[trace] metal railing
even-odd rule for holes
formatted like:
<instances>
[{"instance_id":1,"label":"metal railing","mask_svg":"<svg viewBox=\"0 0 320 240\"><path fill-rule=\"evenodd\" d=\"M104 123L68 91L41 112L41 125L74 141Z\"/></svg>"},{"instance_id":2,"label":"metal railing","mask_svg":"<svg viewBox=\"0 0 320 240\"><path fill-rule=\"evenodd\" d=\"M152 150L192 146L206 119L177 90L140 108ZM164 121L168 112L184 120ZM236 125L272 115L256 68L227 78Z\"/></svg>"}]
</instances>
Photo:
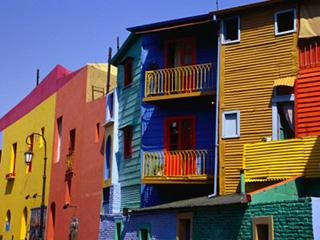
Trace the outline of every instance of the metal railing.
<instances>
[{"instance_id":1,"label":"metal railing","mask_svg":"<svg viewBox=\"0 0 320 240\"><path fill-rule=\"evenodd\" d=\"M214 161L214 150L210 149L205 149L201 150L188 150L170 151L166 151L144 152L143 163L143 177L158 176L184 176L207 175L213 175Z\"/></svg>"},{"instance_id":2,"label":"metal railing","mask_svg":"<svg viewBox=\"0 0 320 240\"><path fill-rule=\"evenodd\" d=\"M320 65L320 38L315 39L317 40L312 39L304 41L303 40L300 44L299 42L299 62L300 68L304 68L319 67Z\"/></svg>"},{"instance_id":3,"label":"metal railing","mask_svg":"<svg viewBox=\"0 0 320 240\"><path fill-rule=\"evenodd\" d=\"M66 156L66 174L73 172L74 168L74 151L69 151L69 152Z\"/></svg>"},{"instance_id":4,"label":"metal railing","mask_svg":"<svg viewBox=\"0 0 320 240\"><path fill-rule=\"evenodd\" d=\"M245 182L274 181L288 179L294 176L319 177L320 151L320 137L303 137L305 138L300 138L267 142L263 143L245 144L244 147L243 160L245 172Z\"/></svg>"},{"instance_id":5,"label":"metal railing","mask_svg":"<svg viewBox=\"0 0 320 240\"><path fill-rule=\"evenodd\" d=\"M216 63L209 63L205 64L193 65L187 66L155 70L150 71L146 71L145 80L145 97L150 97L160 95L166 95L180 93L186 93L198 91L207 91L215 89L216 67Z\"/></svg>"}]
</instances>

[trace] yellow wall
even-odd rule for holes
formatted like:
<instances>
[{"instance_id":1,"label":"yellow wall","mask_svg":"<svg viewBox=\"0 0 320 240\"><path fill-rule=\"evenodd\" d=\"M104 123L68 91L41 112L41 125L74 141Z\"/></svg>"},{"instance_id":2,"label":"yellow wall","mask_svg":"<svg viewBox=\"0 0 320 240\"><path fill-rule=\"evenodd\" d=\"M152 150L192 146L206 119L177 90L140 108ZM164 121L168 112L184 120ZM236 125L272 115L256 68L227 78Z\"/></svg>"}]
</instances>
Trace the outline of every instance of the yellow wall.
<instances>
[{"instance_id":1,"label":"yellow wall","mask_svg":"<svg viewBox=\"0 0 320 240\"><path fill-rule=\"evenodd\" d=\"M246 182L253 182L274 181L288 179L295 176L301 176L303 175L308 178L320 177L319 173L320 153L320 136L314 137L307 137L290 139L278 141L274 141L263 143L245 144L244 151L244 166L246 170L245 179Z\"/></svg>"},{"instance_id":2,"label":"yellow wall","mask_svg":"<svg viewBox=\"0 0 320 240\"><path fill-rule=\"evenodd\" d=\"M86 65L88 70L87 75L87 98L86 97L87 101L88 102L98 98L104 96L103 94L97 91L92 92L92 85L93 87L94 85L95 89L102 90L105 94L106 92L107 78L108 64L103 64L99 63L95 64L91 63ZM112 65L110 67L110 78L109 93L116 86L117 74L117 68ZM93 98L93 93L94 95L94 99Z\"/></svg>"},{"instance_id":3,"label":"yellow wall","mask_svg":"<svg viewBox=\"0 0 320 240\"><path fill-rule=\"evenodd\" d=\"M45 204L47 205L49 189L52 150L55 107L55 93L39 105L28 114L6 128L3 132L3 138L2 159L0 165L0 235L3 235L4 239L11 239L11 235L16 239L21 239L23 233L21 233L21 227L26 227L22 222L24 219L24 209L27 208L27 230L28 230L30 218L30 209L36 207L40 207L42 190L42 180L44 164L44 147L39 147L40 143L39 138L35 138L33 150L34 154L32 166L32 171L28 173L24 158L24 152L28 150L28 146L25 142L26 137L33 132L41 133L41 128L45 128L44 133L47 143L47 178L46 185ZM13 143L17 143L16 166L15 171L16 175L15 179L6 180L5 175L10 172L10 163ZM11 212L11 218L10 231L5 233L5 221L6 213L9 208ZM38 197L31 198L37 192ZM32 196L28 199L24 199L28 195Z\"/></svg>"},{"instance_id":4,"label":"yellow wall","mask_svg":"<svg viewBox=\"0 0 320 240\"><path fill-rule=\"evenodd\" d=\"M272 135L272 113L271 102L273 90L273 81L279 78L290 76L296 74L298 70L297 53L297 37L296 33L279 36L275 36L274 31L274 13L283 10L294 7L294 5L267 6L259 9L249 10L240 13L240 43L221 45L220 68L220 110L219 119L221 124L221 111L240 110L240 137L231 139L221 139L221 127L220 130L220 194L229 194L239 191L240 175L239 169L242 168L242 162L243 146L245 143L260 142L262 137L268 137ZM232 17L238 15L236 12Z\"/></svg>"}]
</instances>

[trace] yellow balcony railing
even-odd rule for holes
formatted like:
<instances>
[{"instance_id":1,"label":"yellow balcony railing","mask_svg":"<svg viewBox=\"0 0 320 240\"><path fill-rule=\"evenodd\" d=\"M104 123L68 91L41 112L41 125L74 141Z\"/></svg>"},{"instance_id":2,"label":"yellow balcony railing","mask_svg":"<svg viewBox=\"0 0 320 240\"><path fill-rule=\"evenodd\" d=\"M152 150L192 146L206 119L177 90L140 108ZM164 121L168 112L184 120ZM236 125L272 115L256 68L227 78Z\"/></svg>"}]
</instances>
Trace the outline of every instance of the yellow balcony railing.
<instances>
[{"instance_id":1,"label":"yellow balcony railing","mask_svg":"<svg viewBox=\"0 0 320 240\"><path fill-rule=\"evenodd\" d=\"M74 168L74 151L69 151L69 152L66 156L66 174L73 172Z\"/></svg>"},{"instance_id":2,"label":"yellow balcony railing","mask_svg":"<svg viewBox=\"0 0 320 240\"><path fill-rule=\"evenodd\" d=\"M150 71L146 71L145 80L145 97L150 97L162 95L167 95L181 93L186 93L202 91L209 91L215 89L216 69L216 63L208 63L206 64L193 65L187 66L155 70Z\"/></svg>"},{"instance_id":3,"label":"yellow balcony railing","mask_svg":"<svg viewBox=\"0 0 320 240\"><path fill-rule=\"evenodd\" d=\"M190 180L194 179L198 177L202 177L207 180L209 175L213 176L214 166L214 151L209 149L205 150L190 150L168 151L144 152L143 163L143 180L148 180L157 179L161 181L166 180L182 179L186 180Z\"/></svg>"},{"instance_id":4,"label":"yellow balcony railing","mask_svg":"<svg viewBox=\"0 0 320 240\"><path fill-rule=\"evenodd\" d=\"M251 144L244 145L243 163L245 171L245 182L274 181L288 179L294 176L316 177L320 177L319 173L320 153L320 137L303 137L305 138L300 138Z\"/></svg>"}]
</instances>

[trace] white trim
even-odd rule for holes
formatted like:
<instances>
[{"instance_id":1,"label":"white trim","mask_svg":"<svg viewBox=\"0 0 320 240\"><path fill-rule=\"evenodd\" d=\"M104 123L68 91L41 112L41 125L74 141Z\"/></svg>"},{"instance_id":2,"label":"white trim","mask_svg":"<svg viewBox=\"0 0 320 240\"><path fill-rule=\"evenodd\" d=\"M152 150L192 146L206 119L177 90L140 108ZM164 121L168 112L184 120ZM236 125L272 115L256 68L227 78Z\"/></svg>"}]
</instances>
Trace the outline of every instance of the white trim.
<instances>
[{"instance_id":1,"label":"white trim","mask_svg":"<svg viewBox=\"0 0 320 240\"><path fill-rule=\"evenodd\" d=\"M234 17L229 17L224 19L221 21L222 25L221 27L222 29L221 34L221 38L222 44L227 44L236 43L240 42L240 16L232 16ZM238 20L238 38L235 40L225 40L225 24L224 24L226 20L234 19L237 18Z\"/></svg>"},{"instance_id":2,"label":"white trim","mask_svg":"<svg viewBox=\"0 0 320 240\"><path fill-rule=\"evenodd\" d=\"M294 8L290 9L277 12L274 15L274 20L275 32L275 36L278 36L291 33L296 32L296 9ZM289 11L293 11L293 29L291 30L286 31L282 32L279 33L278 30L278 24L277 24L278 22L277 17L278 19L278 14L286 13L287 12L291 12Z\"/></svg>"},{"instance_id":3,"label":"white trim","mask_svg":"<svg viewBox=\"0 0 320 240\"><path fill-rule=\"evenodd\" d=\"M278 108L277 103L284 102L294 102L295 98L295 94L285 95L281 95L277 96L275 93L276 97L272 98L272 141L276 141L279 140L279 127L280 129L279 123L279 119ZM276 93L276 88L274 92Z\"/></svg>"},{"instance_id":4,"label":"white trim","mask_svg":"<svg viewBox=\"0 0 320 240\"><path fill-rule=\"evenodd\" d=\"M226 111L222 112L222 139L233 138L239 138L240 136L240 110L236 110L232 111ZM226 119L226 115L227 115L236 114L236 134L234 135L227 135L225 134L226 128L225 130Z\"/></svg>"}]
</instances>

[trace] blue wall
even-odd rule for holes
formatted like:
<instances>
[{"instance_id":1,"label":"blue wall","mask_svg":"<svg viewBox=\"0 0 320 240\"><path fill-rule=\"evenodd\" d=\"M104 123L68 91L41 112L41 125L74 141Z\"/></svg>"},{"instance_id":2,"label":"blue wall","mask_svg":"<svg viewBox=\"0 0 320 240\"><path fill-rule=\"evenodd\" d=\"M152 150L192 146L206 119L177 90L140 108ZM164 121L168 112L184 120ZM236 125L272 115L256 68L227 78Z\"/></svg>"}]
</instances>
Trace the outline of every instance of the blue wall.
<instances>
[{"instance_id":1,"label":"blue wall","mask_svg":"<svg viewBox=\"0 0 320 240\"><path fill-rule=\"evenodd\" d=\"M215 145L215 106L211 103L215 100L215 96L210 96L204 97L186 98L158 101L152 104L142 102L141 109L141 132L142 134L141 147L142 152L147 151L162 151L164 148L164 119L168 117L196 116L196 149L214 149ZM154 33L144 34L142 38L141 60L142 62L141 87L141 96L144 97L145 75L145 70L162 69L165 67L165 41L186 38L195 37L196 41L196 64L213 63L217 62L217 31L213 23L195 26L179 28L173 30L161 31ZM141 207L151 206L159 204L183 199L211 194L213 191L213 186L209 184L207 185L141 185Z\"/></svg>"}]
</instances>

